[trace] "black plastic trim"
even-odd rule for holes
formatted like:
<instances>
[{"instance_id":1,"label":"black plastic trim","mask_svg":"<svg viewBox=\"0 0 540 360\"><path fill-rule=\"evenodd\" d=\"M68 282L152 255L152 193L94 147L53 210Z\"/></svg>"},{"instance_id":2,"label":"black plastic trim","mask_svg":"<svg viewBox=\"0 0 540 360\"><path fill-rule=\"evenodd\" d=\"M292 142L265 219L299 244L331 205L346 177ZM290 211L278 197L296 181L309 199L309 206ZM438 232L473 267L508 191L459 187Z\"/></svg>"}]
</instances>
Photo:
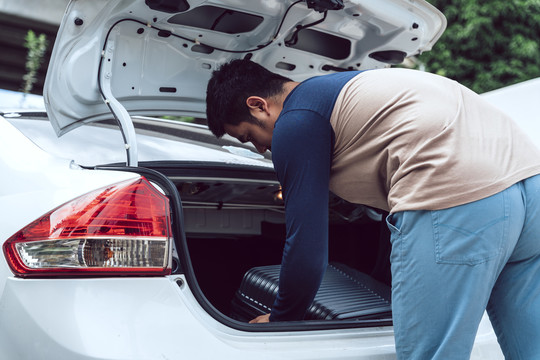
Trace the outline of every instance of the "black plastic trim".
<instances>
[{"instance_id":1,"label":"black plastic trim","mask_svg":"<svg viewBox=\"0 0 540 360\"><path fill-rule=\"evenodd\" d=\"M388 50L386 51L382 51L374 52L369 54L369 57L381 62L396 65L402 63L407 55L405 52L396 50Z\"/></svg>"},{"instance_id":2,"label":"black plastic trim","mask_svg":"<svg viewBox=\"0 0 540 360\"><path fill-rule=\"evenodd\" d=\"M187 11L190 7L189 3L185 0L146 0L145 3L150 9L168 13L175 13Z\"/></svg>"}]
</instances>

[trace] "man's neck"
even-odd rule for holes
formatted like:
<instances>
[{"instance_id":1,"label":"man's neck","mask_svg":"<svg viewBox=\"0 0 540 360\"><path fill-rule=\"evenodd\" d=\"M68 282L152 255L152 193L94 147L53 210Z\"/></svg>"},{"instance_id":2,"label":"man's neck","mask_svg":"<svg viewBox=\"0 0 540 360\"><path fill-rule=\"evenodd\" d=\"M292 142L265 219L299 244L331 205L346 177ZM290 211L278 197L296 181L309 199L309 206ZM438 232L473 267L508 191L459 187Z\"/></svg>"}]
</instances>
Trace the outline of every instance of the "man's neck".
<instances>
[{"instance_id":1,"label":"man's neck","mask_svg":"<svg viewBox=\"0 0 540 360\"><path fill-rule=\"evenodd\" d=\"M301 83L298 82L291 81L284 83L282 88L283 90L280 94L275 97L276 103L280 105L280 111L282 110L284 101L293 89Z\"/></svg>"},{"instance_id":2,"label":"man's neck","mask_svg":"<svg viewBox=\"0 0 540 360\"><path fill-rule=\"evenodd\" d=\"M284 101L285 99L294 88L300 84L299 82L289 81L290 82L286 82L283 86L283 96L282 100Z\"/></svg>"}]
</instances>

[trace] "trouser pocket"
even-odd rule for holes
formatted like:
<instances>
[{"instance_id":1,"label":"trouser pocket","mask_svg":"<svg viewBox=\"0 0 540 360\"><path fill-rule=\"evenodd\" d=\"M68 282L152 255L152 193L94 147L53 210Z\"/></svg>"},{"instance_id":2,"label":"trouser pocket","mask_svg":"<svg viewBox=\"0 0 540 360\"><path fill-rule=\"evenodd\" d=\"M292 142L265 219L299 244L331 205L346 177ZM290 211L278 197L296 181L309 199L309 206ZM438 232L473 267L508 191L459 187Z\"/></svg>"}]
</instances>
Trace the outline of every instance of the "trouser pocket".
<instances>
[{"instance_id":1,"label":"trouser pocket","mask_svg":"<svg viewBox=\"0 0 540 360\"><path fill-rule=\"evenodd\" d=\"M486 262L500 254L503 242L507 232L508 211L506 198L507 194L504 191L493 196L478 201L448 209L432 211L432 217L435 246L435 255L437 263L454 264L475 265Z\"/></svg>"},{"instance_id":2,"label":"trouser pocket","mask_svg":"<svg viewBox=\"0 0 540 360\"><path fill-rule=\"evenodd\" d=\"M393 235L397 235L401 233L401 228L400 230L402 218L402 213L397 213L395 214L389 214L386 218L386 222L389 229L392 234Z\"/></svg>"}]
</instances>

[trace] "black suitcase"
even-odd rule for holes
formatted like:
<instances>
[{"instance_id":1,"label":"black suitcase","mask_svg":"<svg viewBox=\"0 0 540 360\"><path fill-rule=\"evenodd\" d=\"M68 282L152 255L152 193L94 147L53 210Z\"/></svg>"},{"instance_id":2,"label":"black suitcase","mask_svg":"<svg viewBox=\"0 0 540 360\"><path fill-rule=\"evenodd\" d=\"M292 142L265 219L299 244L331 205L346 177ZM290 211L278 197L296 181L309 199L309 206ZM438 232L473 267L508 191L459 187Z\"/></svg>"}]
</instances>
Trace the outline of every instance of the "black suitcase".
<instances>
[{"instance_id":1,"label":"black suitcase","mask_svg":"<svg viewBox=\"0 0 540 360\"><path fill-rule=\"evenodd\" d=\"M330 263L315 298L305 317L306 320L343 319L387 319L391 317L391 291L389 286L377 281L369 276L345 265L337 263ZM241 321L248 321L260 315L268 313L277 295L280 269L280 265L269 265L250 269L244 276L240 286L236 293L232 302L232 310L231 317Z\"/></svg>"}]
</instances>

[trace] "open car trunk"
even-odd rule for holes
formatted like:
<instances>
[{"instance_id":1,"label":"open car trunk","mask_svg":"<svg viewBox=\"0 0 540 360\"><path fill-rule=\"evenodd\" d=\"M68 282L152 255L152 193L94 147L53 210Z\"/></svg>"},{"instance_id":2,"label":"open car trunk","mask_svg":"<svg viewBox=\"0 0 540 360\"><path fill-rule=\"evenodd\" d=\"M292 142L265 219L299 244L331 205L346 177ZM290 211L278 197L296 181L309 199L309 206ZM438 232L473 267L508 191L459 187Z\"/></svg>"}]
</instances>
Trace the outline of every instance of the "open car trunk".
<instances>
[{"instance_id":1,"label":"open car trunk","mask_svg":"<svg viewBox=\"0 0 540 360\"><path fill-rule=\"evenodd\" d=\"M141 167L153 169L166 176L174 185L182 201L184 236L177 236L176 245L178 250L180 267L177 272L193 272L190 285L198 299L208 309L217 311L212 314L242 322L250 320L249 304L240 304L238 298L249 271L254 268L279 266L285 239L285 218L283 202L280 197L280 187L272 168L264 167L218 164L166 162L140 163ZM384 214L364 206L349 203L330 193L329 263L366 277L385 287L387 311L376 313L375 308L381 304L373 304L374 314L367 316L352 316L340 321L342 326L346 323L353 326L391 325L391 315L389 311L390 273L389 254L390 248L389 235L384 222ZM306 319L335 320L341 317L327 315L316 318L307 315ZM330 277L328 281L330 286L335 286L335 280ZM249 297L250 301L256 304L262 300ZM261 279L255 279L256 286L260 287ZM336 321L330 321L327 326L336 326ZM267 307L272 305L267 298ZM254 289L259 293L265 289ZM234 326L235 321L227 323Z\"/></svg>"},{"instance_id":2,"label":"open car trunk","mask_svg":"<svg viewBox=\"0 0 540 360\"><path fill-rule=\"evenodd\" d=\"M204 127L147 118L134 118L143 155L150 158L156 148L163 157L176 160L141 161L139 167L127 167L119 163L112 163L118 130L114 122L109 120L90 124L63 137L64 142L59 150L50 146L49 137L55 136L42 114L26 114L24 119L13 118L11 122L38 144L53 152L70 153L80 164L91 161L110 165L96 167L102 169L136 172L159 184L170 197L173 211L175 241L174 274L184 274L190 288L204 310L222 322L246 330L259 331L256 326L245 324L249 319L246 314L242 317L237 308L239 291L247 272L255 268L279 265L286 236L284 204L280 196L280 186L267 154L263 156L252 152L253 148L228 137L217 139ZM389 235L384 220L384 214L361 205L351 204L330 193L329 208L329 262L360 272L390 288ZM325 320L322 326L320 322L310 321L299 324L281 323L287 330L304 329L309 322L309 329L336 327L391 325L390 313L384 312L376 316L356 317L334 321ZM98 138L104 141L92 147L88 142L89 134L92 140ZM261 330L276 330L276 326L260 326ZM238 158L232 153L245 154L250 156ZM202 149L213 152L205 158ZM209 162L208 157L223 160ZM162 153L164 147L172 154ZM265 306L271 307L272 302L268 300ZM85 155L93 148L91 156ZM118 150L118 158L124 155ZM348 272L351 277L357 276Z\"/></svg>"}]
</instances>

